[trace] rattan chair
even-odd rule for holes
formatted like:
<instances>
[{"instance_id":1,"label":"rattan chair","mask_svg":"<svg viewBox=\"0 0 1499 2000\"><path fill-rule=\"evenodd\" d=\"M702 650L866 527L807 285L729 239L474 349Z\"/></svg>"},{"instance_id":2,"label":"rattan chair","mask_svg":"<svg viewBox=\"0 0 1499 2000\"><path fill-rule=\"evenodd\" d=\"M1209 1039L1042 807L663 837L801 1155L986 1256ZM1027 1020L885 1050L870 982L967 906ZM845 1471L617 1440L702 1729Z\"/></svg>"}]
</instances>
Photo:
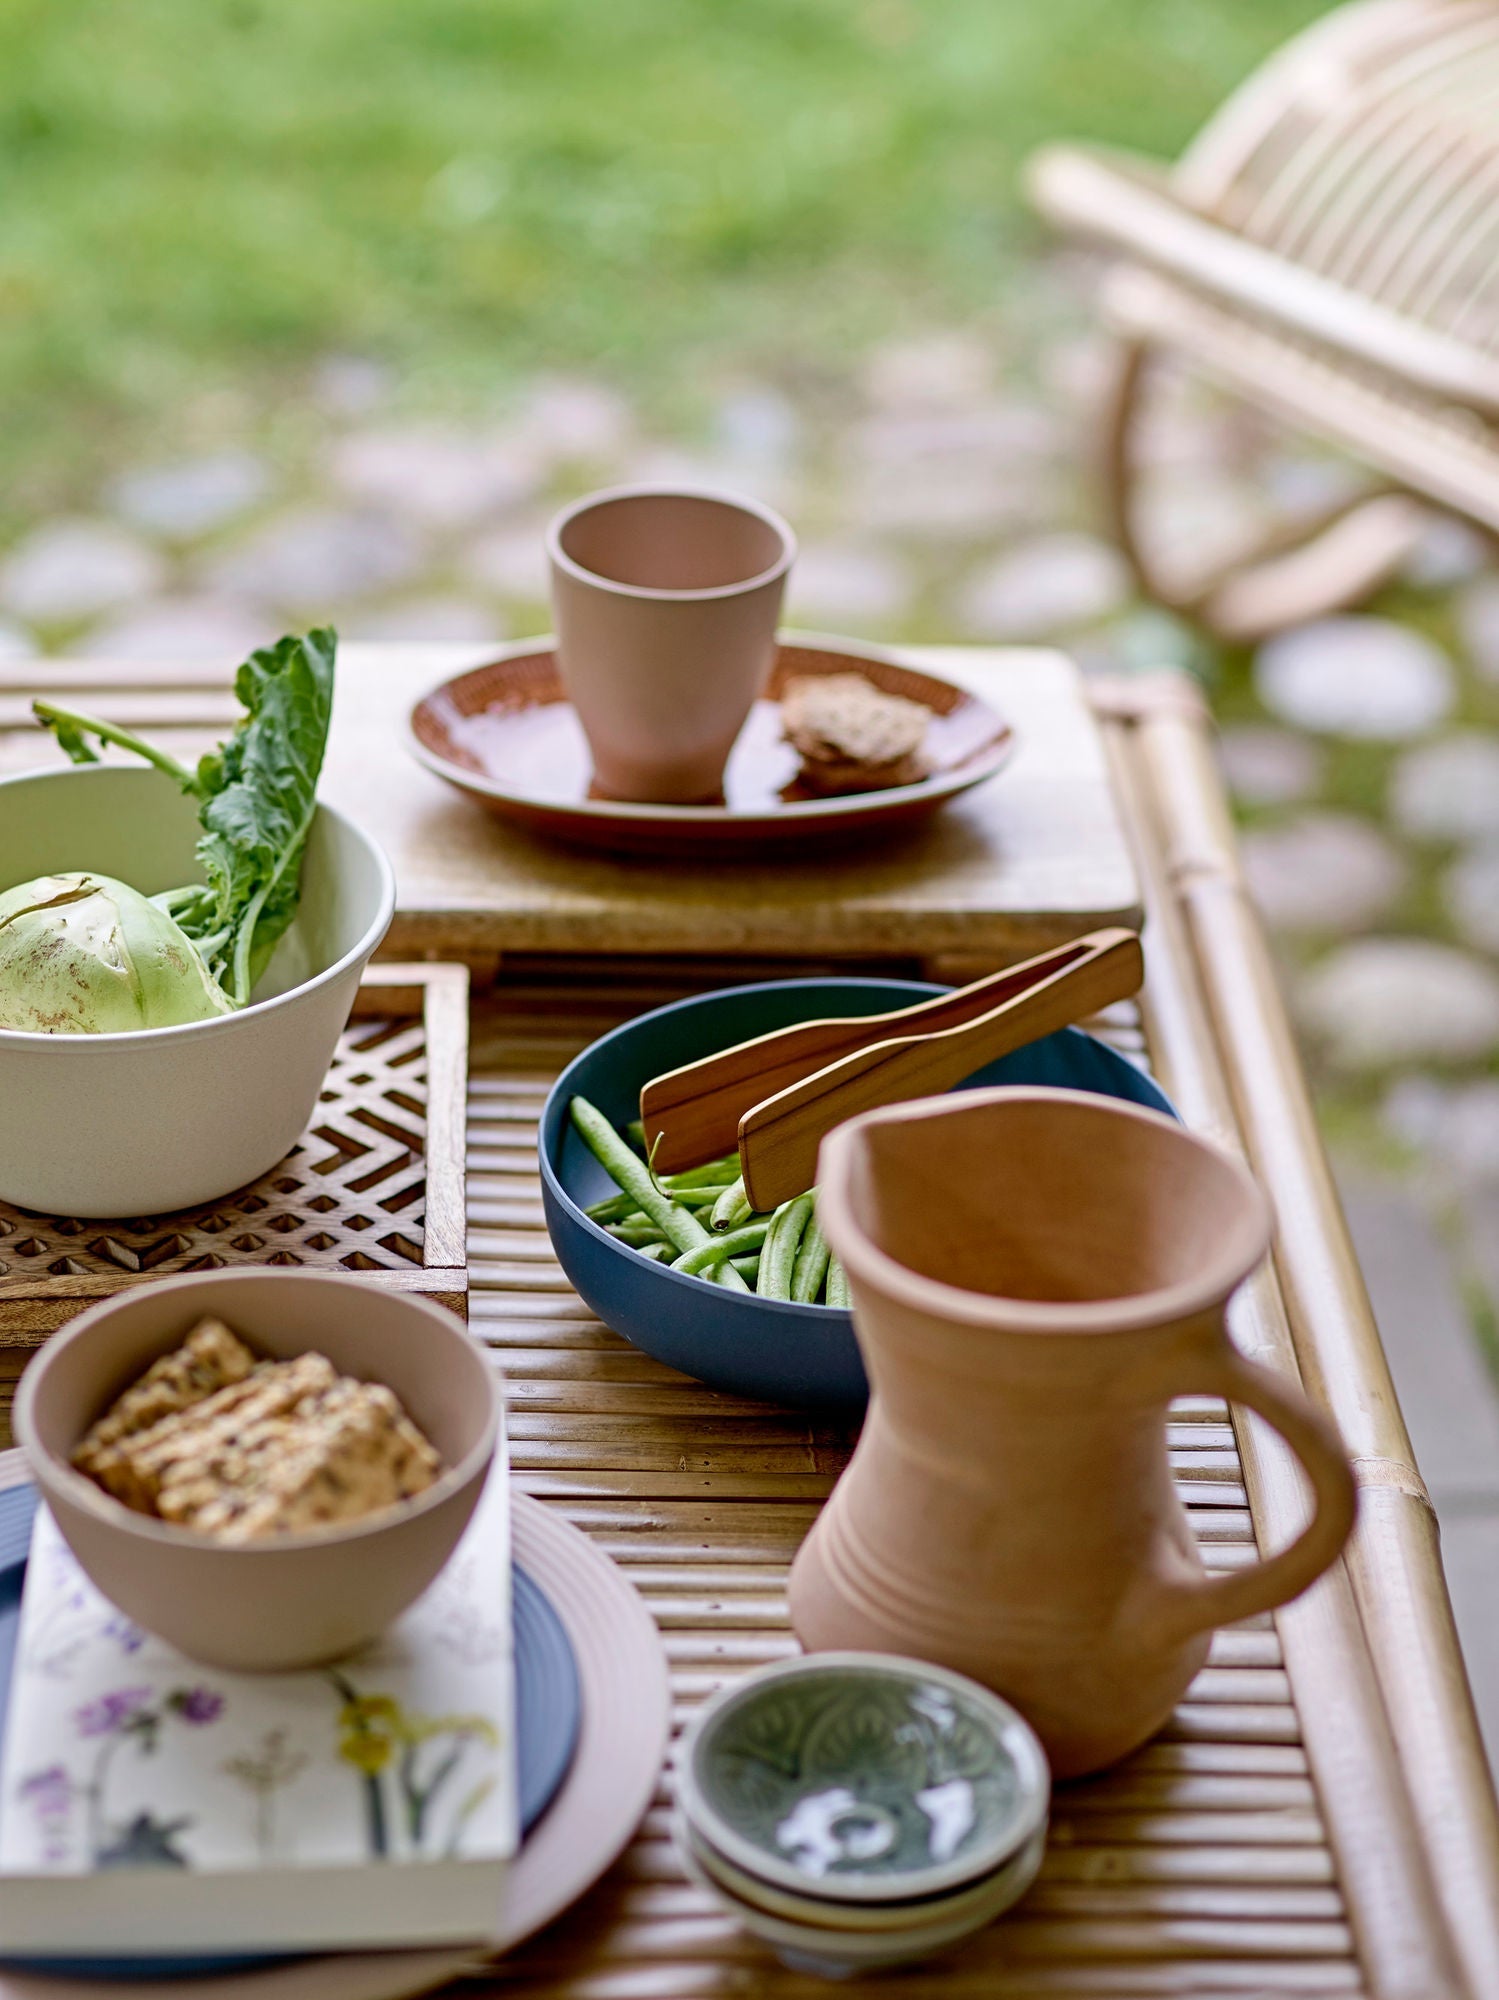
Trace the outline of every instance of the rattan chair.
<instances>
[{"instance_id":1,"label":"rattan chair","mask_svg":"<svg viewBox=\"0 0 1499 2000\"><path fill-rule=\"evenodd\" d=\"M1055 225L1121 254L1105 282L1105 310L1118 339L1106 441L1108 502L1116 535L1148 594L1229 637L1249 637L1357 600L1392 572L1426 513L1411 495L1499 534L1499 0L1362 0L1328 15L1274 57L1227 102L1170 172L1133 157L1072 146L1046 147L1028 163L1029 195ZM1183 587L1141 541L1139 463L1145 392L1153 358L1167 354L1280 419L1352 454L1379 476L1379 485L1264 543L1249 557Z\"/></svg>"}]
</instances>

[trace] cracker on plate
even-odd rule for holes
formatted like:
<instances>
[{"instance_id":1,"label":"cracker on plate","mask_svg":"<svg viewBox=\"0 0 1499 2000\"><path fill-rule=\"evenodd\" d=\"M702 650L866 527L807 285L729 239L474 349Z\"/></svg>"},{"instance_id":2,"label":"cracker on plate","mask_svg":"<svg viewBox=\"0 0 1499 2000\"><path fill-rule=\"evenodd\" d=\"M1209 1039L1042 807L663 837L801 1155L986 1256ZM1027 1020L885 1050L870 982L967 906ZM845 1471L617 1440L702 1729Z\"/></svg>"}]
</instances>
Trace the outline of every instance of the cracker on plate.
<instances>
[{"instance_id":1,"label":"cracker on plate","mask_svg":"<svg viewBox=\"0 0 1499 2000\"><path fill-rule=\"evenodd\" d=\"M922 704L883 692L861 674L850 672L828 675L793 677L780 697L785 735L802 756L802 780L817 790L830 794L871 790L916 782L928 772L921 754L931 715Z\"/></svg>"}]
</instances>

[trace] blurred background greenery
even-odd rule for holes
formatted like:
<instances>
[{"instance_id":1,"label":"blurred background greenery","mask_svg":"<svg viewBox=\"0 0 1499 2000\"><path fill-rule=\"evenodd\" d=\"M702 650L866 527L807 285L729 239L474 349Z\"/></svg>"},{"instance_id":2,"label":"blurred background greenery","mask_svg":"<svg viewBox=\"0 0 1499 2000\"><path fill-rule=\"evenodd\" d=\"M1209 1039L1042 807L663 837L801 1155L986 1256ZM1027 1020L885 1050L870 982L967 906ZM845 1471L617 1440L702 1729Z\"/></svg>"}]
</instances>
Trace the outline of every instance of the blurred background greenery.
<instances>
[{"instance_id":1,"label":"blurred background greenery","mask_svg":"<svg viewBox=\"0 0 1499 2000\"><path fill-rule=\"evenodd\" d=\"M655 397L689 394L695 357L732 355L763 371L836 372L852 351L903 326L994 312L1030 238L1016 199L1016 163L1042 137L1073 131L1170 153L1262 55L1320 9L1312 0L941 0L388 0L12 0L0 13L0 391L6 411L1 526L66 506L121 457L171 450L207 422L197 400L227 388L235 400L274 401L320 353L355 350L395 364L410 395L430 404L488 398L526 370L584 365Z\"/></svg>"}]
</instances>

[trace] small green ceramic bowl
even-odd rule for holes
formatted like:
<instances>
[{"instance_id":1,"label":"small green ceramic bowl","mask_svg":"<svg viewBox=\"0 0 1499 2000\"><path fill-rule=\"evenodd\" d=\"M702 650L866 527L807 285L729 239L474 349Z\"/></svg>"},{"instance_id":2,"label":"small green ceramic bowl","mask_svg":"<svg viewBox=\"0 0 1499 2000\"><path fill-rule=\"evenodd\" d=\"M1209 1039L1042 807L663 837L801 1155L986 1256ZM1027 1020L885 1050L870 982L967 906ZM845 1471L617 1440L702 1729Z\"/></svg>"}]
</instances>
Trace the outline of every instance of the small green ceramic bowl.
<instances>
[{"instance_id":1,"label":"small green ceramic bowl","mask_svg":"<svg viewBox=\"0 0 1499 2000\"><path fill-rule=\"evenodd\" d=\"M679 1849L711 1882L716 1892L742 1912L746 1907L760 1915L828 1931L855 1933L870 1938L965 1923L983 1926L1020 1898L1038 1871L1044 1853L1045 1829L1038 1831L996 1871L940 1895L884 1903L846 1902L783 1890L737 1868L713 1848L678 1813L672 1827Z\"/></svg>"},{"instance_id":2,"label":"small green ceramic bowl","mask_svg":"<svg viewBox=\"0 0 1499 2000\"><path fill-rule=\"evenodd\" d=\"M1046 1824L1050 1775L1040 1743L1024 1719L1003 1699L957 1673L893 1655L829 1652L787 1661L749 1677L707 1703L683 1747L679 1777L682 1812L694 1833L735 1867L769 1884L820 1900L878 1904L935 1896L994 1872Z\"/></svg>"},{"instance_id":3,"label":"small green ceramic bowl","mask_svg":"<svg viewBox=\"0 0 1499 2000\"><path fill-rule=\"evenodd\" d=\"M680 1820L676 1827L680 1857L689 1876L717 1897L746 1930L769 1946L787 1967L824 1977L841 1978L928 1959L966 1940L1018 1902L1036 1877L1043 1857L1044 1833L1038 1832L1000 1869L984 1879L974 1894L900 1906L901 1910L932 1913L906 1920L898 1928L870 1925L859 1927L840 1919L837 1925L774 1914L762 1903L737 1894L726 1884L722 1857L711 1854ZM885 1914L884 1906L843 1906L845 1918L865 1909ZM819 1917L838 1906L825 1904L817 1906Z\"/></svg>"}]
</instances>

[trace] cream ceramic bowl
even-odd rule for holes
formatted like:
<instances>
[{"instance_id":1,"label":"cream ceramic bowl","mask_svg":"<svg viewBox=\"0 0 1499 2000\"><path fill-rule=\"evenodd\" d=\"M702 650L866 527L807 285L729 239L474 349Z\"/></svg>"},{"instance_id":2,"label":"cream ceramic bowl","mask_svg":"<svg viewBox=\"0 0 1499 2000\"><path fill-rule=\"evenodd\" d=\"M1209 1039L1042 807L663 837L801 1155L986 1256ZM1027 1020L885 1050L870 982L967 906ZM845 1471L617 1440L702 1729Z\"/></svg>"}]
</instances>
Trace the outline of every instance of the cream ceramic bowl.
<instances>
[{"instance_id":1,"label":"cream ceramic bowl","mask_svg":"<svg viewBox=\"0 0 1499 2000\"><path fill-rule=\"evenodd\" d=\"M331 1661L378 1635L432 1583L453 1551L478 1501L495 1452L502 1406L499 1379L481 1347L446 1309L351 1276L287 1270L195 1274L135 1288L86 1312L53 1337L30 1363L18 1389L13 1423L34 1478L81 1567L112 1605L195 1660L233 1671L296 1669ZM131 1511L70 1466L70 1452L116 1396L208 1314L221 1318L253 1348L276 1359L320 1351L343 1373L389 1386L437 1450L446 1469L436 1484L414 1499L359 1521L233 1547Z\"/></svg>"},{"instance_id":2,"label":"cream ceramic bowl","mask_svg":"<svg viewBox=\"0 0 1499 2000\"><path fill-rule=\"evenodd\" d=\"M269 1171L297 1141L312 1112L365 965L387 929L396 897L393 872L377 844L332 808L320 804L309 836L299 910L245 1010L177 1027L104 1035L46 1035L0 1028L0 1199L38 1212L94 1218L151 1215L213 1200ZM203 878L193 850L199 831L195 806L166 776L148 768L102 765L26 774L0 782L0 891L43 874L95 869L125 881L147 894Z\"/></svg>"}]
</instances>

